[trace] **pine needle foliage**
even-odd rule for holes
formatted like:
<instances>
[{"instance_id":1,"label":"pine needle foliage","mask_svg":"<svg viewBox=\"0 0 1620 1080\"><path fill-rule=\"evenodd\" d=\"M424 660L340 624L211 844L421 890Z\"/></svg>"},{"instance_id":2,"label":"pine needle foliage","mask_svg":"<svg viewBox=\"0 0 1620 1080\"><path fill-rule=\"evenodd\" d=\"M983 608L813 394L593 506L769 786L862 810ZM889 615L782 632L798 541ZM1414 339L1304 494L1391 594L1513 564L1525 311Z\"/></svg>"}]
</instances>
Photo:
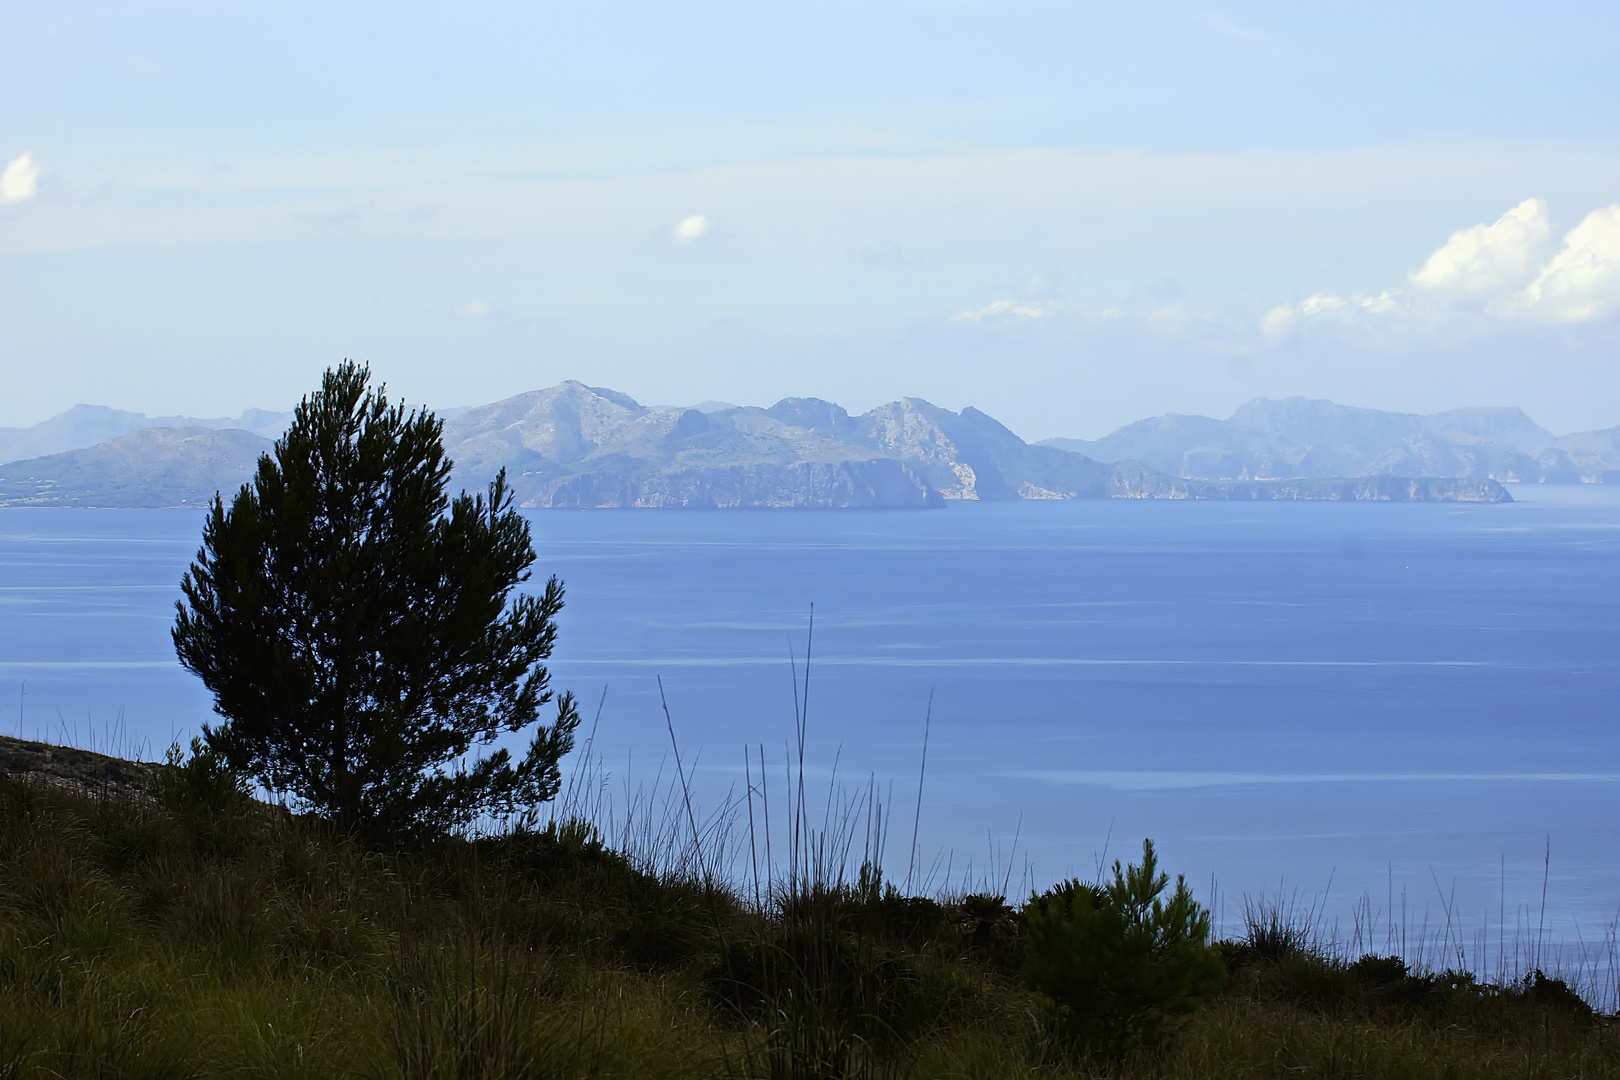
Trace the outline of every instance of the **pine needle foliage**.
<instances>
[{"instance_id":1,"label":"pine needle foliage","mask_svg":"<svg viewBox=\"0 0 1620 1080\"><path fill-rule=\"evenodd\" d=\"M1065 1011L1071 1031L1086 1048L1111 1054L1163 1042L1169 1019L1192 1013L1221 983L1224 963L1210 943L1211 920L1180 877L1167 899L1168 875L1160 872L1152 842L1145 839L1141 864L1126 867L1115 861L1112 881L1097 885L1071 880L1029 900L1024 913L1024 977L1031 987L1048 995Z\"/></svg>"},{"instance_id":2,"label":"pine needle foliage","mask_svg":"<svg viewBox=\"0 0 1620 1080\"><path fill-rule=\"evenodd\" d=\"M228 506L216 495L195 561L185 575L172 636L181 663L204 680L225 723L205 729L209 749L271 790L292 796L345 831L391 839L442 834L483 814L503 815L554 797L578 716L571 694L555 697L544 662L553 651L564 588L554 576L537 596L521 592L535 558L527 522L515 509L503 473L480 495L444 493L452 465L442 449L442 422L430 412L389 404L384 387L369 388L370 369L348 361L326 373L320 389L299 403L293 423ZM521 762L504 749L481 752L501 736L533 727L535 734ZM540 725L540 709L556 698L555 720Z\"/></svg>"}]
</instances>

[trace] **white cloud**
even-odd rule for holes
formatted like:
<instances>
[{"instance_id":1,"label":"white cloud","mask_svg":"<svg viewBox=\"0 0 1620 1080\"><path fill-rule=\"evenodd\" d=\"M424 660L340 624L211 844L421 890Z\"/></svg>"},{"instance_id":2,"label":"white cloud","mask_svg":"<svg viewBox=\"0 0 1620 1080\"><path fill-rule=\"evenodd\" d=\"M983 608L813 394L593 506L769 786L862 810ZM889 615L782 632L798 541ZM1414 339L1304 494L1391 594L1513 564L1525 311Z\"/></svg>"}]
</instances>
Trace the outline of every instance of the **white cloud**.
<instances>
[{"instance_id":1,"label":"white cloud","mask_svg":"<svg viewBox=\"0 0 1620 1080\"><path fill-rule=\"evenodd\" d=\"M1315 294L1296 305L1284 305L1273 308L1262 317L1260 327L1265 336L1275 339L1285 337L1303 321L1309 319L1330 319L1343 323L1352 322L1364 316L1388 315L1407 309L1409 304L1401 290L1388 289L1376 296L1354 295L1348 298L1322 293Z\"/></svg>"},{"instance_id":2,"label":"white cloud","mask_svg":"<svg viewBox=\"0 0 1620 1080\"><path fill-rule=\"evenodd\" d=\"M687 243L697 240L711 232L714 226L712 221L706 216L699 214L686 216L671 229L671 238L678 243Z\"/></svg>"},{"instance_id":3,"label":"white cloud","mask_svg":"<svg viewBox=\"0 0 1620 1080\"><path fill-rule=\"evenodd\" d=\"M1376 296L1313 295L1301 303L1273 308L1260 319L1261 332L1274 339L1286 337L1308 321L1353 322L1364 318L1420 313L1434 318L1464 307L1493 318L1572 323L1600 320L1620 312L1620 204L1590 212L1582 223L1564 235L1560 250L1547 260L1552 231L1546 202L1531 197L1488 225L1481 224L1456 232L1410 276L1408 290L1388 289Z\"/></svg>"},{"instance_id":4,"label":"white cloud","mask_svg":"<svg viewBox=\"0 0 1620 1080\"><path fill-rule=\"evenodd\" d=\"M1561 249L1525 288L1501 301L1496 309L1502 314L1555 322L1586 322L1605 318L1620 310L1620 204L1592 211L1583 222L1567 233Z\"/></svg>"},{"instance_id":5,"label":"white cloud","mask_svg":"<svg viewBox=\"0 0 1620 1080\"><path fill-rule=\"evenodd\" d=\"M949 321L958 322L978 322L990 319L1006 318L1029 319L1037 319L1057 314L1060 309L1055 303L1041 301L1025 302L1010 300L997 300L981 309L960 312L951 316Z\"/></svg>"},{"instance_id":6,"label":"white cloud","mask_svg":"<svg viewBox=\"0 0 1620 1080\"><path fill-rule=\"evenodd\" d=\"M8 162L0 174L0 205L14 204L30 200L36 196L40 170L30 151L26 151Z\"/></svg>"},{"instance_id":7,"label":"white cloud","mask_svg":"<svg viewBox=\"0 0 1620 1080\"><path fill-rule=\"evenodd\" d=\"M1479 224L1455 233L1409 279L1413 287L1440 296L1462 300L1487 300L1522 286L1531 279L1546 254L1552 233L1546 202L1530 197L1489 225Z\"/></svg>"},{"instance_id":8,"label":"white cloud","mask_svg":"<svg viewBox=\"0 0 1620 1080\"><path fill-rule=\"evenodd\" d=\"M1306 316L1337 314L1353 316L1362 312L1373 314L1386 314L1400 310L1405 306L1400 290L1390 289L1374 297L1357 295L1346 299L1329 294L1316 294L1306 299L1300 306L1301 313Z\"/></svg>"},{"instance_id":9,"label":"white cloud","mask_svg":"<svg viewBox=\"0 0 1620 1080\"><path fill-rule=\"evenodd\" d=\"M464 304L456 309L456 313L465 317L478 318L486 318L493 314L494 309L488 301L478 300Z\"/></svg>"}]
</instances>

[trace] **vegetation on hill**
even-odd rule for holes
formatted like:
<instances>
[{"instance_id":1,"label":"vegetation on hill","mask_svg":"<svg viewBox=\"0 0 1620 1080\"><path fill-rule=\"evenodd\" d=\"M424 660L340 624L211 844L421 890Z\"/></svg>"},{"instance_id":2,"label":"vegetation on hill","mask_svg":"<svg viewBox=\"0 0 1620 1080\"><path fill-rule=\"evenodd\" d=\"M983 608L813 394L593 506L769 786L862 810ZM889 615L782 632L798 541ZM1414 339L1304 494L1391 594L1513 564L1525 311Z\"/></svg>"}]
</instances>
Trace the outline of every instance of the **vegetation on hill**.
<instances>
[{"instance_id":1,"label":"vegetation on hill","mask_svg":"<svg viewBox=\"0 0 1620 1080\"><path fill-rule=\"evenodd\" d=\"M1245 940L1219 943L1216 963L1197 944L1197 912L1164 895L1157 924L1174 949L1118 950L1089 977L1041 974L1051 937L1077 932L1091 944L1125 939L1052 927L1050 912L1082 891L1094 922L1111 886L1068 886L1016 908L997 896L908 897L874 873L782 875L759 897L715 879L701 851L608 846L590 825L572 820L486 838L459 837L402 849L366 845L320 822L253 800L194 762L119 770L58 753L71 782L28 771L0 778L0 1077L1177 1077L1620 1077L1620 1033L1554 978L1495 988L1456 973L1411 972L1396 958L1339 959L1313 950L1299 929L1257 919ZM1119 871L1114 886L1136 911L1154 883L1138 866ZM6 744L7 761L50 767L39 747ZM1193 940L1193 967L1166 959Z\"/></svg>"}]
</instances>

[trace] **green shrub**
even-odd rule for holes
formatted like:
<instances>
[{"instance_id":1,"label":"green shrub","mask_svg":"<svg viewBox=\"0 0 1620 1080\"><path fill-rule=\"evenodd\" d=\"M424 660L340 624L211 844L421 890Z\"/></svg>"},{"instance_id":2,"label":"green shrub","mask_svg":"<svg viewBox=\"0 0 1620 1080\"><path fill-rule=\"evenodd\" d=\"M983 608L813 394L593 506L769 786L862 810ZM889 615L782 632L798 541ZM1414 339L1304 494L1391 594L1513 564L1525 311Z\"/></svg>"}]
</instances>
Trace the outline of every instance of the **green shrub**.
<instances>
[{"instance_id":1,"label":"green shrub","mask_svg":"<svg viewBox=\"0 0 1620 1080\"><path fill-rule=\"evenodd\" d=\"M1409 968L1404 959L1396 955L1380 956L1372 954L1365 954L1349 966L1350 974L1362 982L1375 987L1379 987L1397 984L1409 976Z\"/></svg>"},{"instance_id":2,"label":"green shrub","mask_svg":"<svg viewBox=\"0 0 1620 1080\"><path fill-rule=\"evenodd\" d=\"M1016 977L1021 965L1021 944L1022 914L1007 903L1004 895L985 892L965 895L951 905L951 915L958 931L959 945L966 953L995 970Z\"/></svg>"},{"instance_id":3,"label":"green shrub","mask_svg":"<svg viewBox=\"0 0 1620 1080\"><path fill-rule=\"evenodd\" d=\"M1275 963L1311 953L1316 915L1314 909L1303 909L1295 897L1245 899L1243 915L1245 933L1241 943L1247 952L1244 959Z\"/></svg>"},{"instance_id":4,"label":"green shrub","mask_svg":"<svg viewBox=\"0 0 1620 1080\"><path fill-rule=\"evenodd\" d=\"M1526 999L1535 1005L1566 1014L1572 1018L1583 1021L1592 1019L1596 1014L1591 1006L1569 987L1565 980L1547 975L1538 967L1523 983L1523 993Z\"/></svg>"},{"instance_id":5,"label":"green shrub","mask_svg":"<svg viewBox=\"0 0 1620 1080\"><path fill-rule=\"evenodd\" d=\"M216 813L246 807L251 799L247 776L229 766L222 754L195 736L190 743L190 757L186 756L177 742L170 746L163 764L153 771L154 792L161 805L175 813L195 815L198 811Z\"/></svg>"},{"instance_id":6,"label":"green shrub","mask_svg":"<svg viewBox=\"0 0 1620 1080\"><path fill-rule=\"evenodd\" d=\"M1174 893L1164 899L1169 877L1159 872L1152 841L1145 841L1141 866L1122 867L1116 860L1113 882L1092 886L1073 879L1031 899L1025 908L1023 975L1029 986L1048 995L1060 1006L1072 1036L1088 1049L1112 1053L1162 1042L1169 1018L1192 1012L1220 983L1224 965L1210 943L1210 914L1195 902L1183 879L1178 877Z\"/></svg>"},{"instance_id":7,"label":"green shrub","mask_svg":"<svg viewBox=\"0 0 1620 1080\"><path fill-rule=\"evenodd\" d=\"M943 912L935 902L903 897L871 867L865 867L856 886L813 885L779 897L776 915L746 925L724 941L704 980L709 1001L727 1018L758 1033L749 1048L745 1068L777 1080L849 1080L893 1074L910 1043L952 1012L955 987L919 963L921 957L902 943L908 937L923 938Z\"/></svg>"},{"instance_id":8,"label":"green shrub","mask_svg":"<svg viewBox=\"0 0 1620 1080\"><path fill-rule=\"evenodd\" d=\"M880 868L869 862L862 865L856 885L846 890L838 902L843 912L849 916L854 930L859 934L882 941L918 947L938 936L946 924L946 910L936 901L927 897L903 895L893 883L885 881Z\"/></svg>"}]
</instances>

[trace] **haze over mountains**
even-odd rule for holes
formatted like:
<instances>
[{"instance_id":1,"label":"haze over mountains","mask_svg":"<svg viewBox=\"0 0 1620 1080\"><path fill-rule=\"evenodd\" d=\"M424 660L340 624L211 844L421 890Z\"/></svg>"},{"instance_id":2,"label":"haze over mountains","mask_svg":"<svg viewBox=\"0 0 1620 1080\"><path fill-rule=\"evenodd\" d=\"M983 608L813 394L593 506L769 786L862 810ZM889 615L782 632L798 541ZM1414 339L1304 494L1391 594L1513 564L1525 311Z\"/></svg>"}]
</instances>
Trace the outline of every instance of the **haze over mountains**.
<instances>
[{"instance_id":1,"label":"haze over mountains","mask_svg":"<svg viewBox=\"0 0 1620 1080\"><path fill-rule=\"evenodd\" d=\"M232 492L251 476L260 455L272 447L272 441L250 431L236 429L174 428L139 429L93 446L19 462L0 464L0 506L131 507L179 507L208 505L216 491Z\"/></svg>"},{"instance_id":2,"label":"haze over mountains","mask_svg":"<svg viewBox=\"0 0 1620 1080\"><path fill-rule=\"evenodd\" d=\"M90 447L121 435L139 430L192 428L241 430L272 439L283 431L292 418L292 412L269 412L252 408L238 417L208 419L179 416L148 417L144 414L98 406L79 404L54 417L28 428L0 427L0 464Z\"/></svg>"},{"instance_id":3,"label":"haze over mountains","mask_svg":"<svg viewBox=\"0 0 1620 1080\"><path fill-rule=\"evenodd\" d=\"M1124 498L1416 500L1505 501L1510 497L1478 463L1496 463L1506 439L1554 441L1516 410L1473 410L1468 418L1430 425L1436 450L1420 456L1410 445L1412 418L1311 402L1252 403L1243 422L1175 417L1141 422L1076 453L1071 440L1032 446L977 408L955 412L907 397L856 416L820 398L787 398L768 408L708 403L698 408L649 408L618 392L572 381L447 415L443 441L456 466L453 485L482 486L503 467L520 505L535 508L676 507L937 507L953 500ZM0 506L189 506L241 485L291 415L250 412L236 422L157 418L80 406L35 428L4 431L5 447L57 445L122 427L111 439L0 465ZM1366 467L1368 461L1423 465L1406 474ZM1207 466L1233 475L1212 479L1179 470ZM1313 425L1324 425L1328 434L1311 442Z\"/></svg>"},{"instance_id":4,"label":"haze over mountains","mask_svg":"<svg viewBox=\"0 0 1620 1080\"><path fill-rule=\"evenodd\" d=\"M1131 458L1172 476L1211 480L1343 476L1416 476L1491 479L1503 482L1588 483L1620 482L1620 427L1555 437L1517 408L1467 408L1425 416L1343 406L1330 401L1291 398L1282 400L1257 399L1242 406L1227 420L1171 414L1138 421L1097 440L1049 439L1040 443L1107 460Z\"/></svg>"}]
</instances>

